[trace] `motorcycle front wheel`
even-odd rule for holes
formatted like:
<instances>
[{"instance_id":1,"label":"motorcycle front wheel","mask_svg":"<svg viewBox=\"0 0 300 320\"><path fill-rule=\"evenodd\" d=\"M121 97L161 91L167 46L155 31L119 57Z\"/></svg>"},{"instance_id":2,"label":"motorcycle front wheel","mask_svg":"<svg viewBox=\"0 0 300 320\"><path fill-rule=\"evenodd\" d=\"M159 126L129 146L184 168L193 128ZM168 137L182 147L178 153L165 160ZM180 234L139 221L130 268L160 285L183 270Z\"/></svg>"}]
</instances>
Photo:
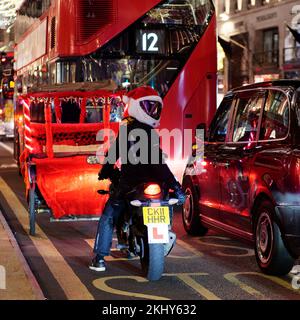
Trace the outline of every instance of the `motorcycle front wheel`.
<instances>
[{"instance_id":1,"label":"motorcycle front wheel","mask_svg":"<svg viewBox=\"0 0 300 320\"><path fill-rule=\"evenodd\" d=\"M150 281L156 281L160 279L164 270L164 259L165 261L164 252L164 244L149 244L147 237L141 237L138 242L141 248L140 253L140 259L143 273L146 278Z\"/></svg>"}]
</instances>

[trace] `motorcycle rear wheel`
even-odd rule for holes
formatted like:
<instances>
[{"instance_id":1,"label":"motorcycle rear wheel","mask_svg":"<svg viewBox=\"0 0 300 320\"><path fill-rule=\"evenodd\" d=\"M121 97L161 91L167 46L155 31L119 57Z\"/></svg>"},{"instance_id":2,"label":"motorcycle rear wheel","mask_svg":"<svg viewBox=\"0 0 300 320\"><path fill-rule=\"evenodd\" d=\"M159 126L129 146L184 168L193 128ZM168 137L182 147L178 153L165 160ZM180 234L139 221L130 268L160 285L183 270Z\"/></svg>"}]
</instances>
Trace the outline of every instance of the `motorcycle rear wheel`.
<instances>
[{"instance_id":1,"label":"motorcycle rear wheel","mask_svg":"<svg viewBox=\"0 0 300 320\"><path fill-rule=\"evenodd\" d=\"M144 237L140 239L141 250L140 259L143 273L146 278L150 281L156 281L160 279L164 270L164 263L165 259L164 254L164 244L148 244L148 238Z\"/></svg>"}]
</instances>

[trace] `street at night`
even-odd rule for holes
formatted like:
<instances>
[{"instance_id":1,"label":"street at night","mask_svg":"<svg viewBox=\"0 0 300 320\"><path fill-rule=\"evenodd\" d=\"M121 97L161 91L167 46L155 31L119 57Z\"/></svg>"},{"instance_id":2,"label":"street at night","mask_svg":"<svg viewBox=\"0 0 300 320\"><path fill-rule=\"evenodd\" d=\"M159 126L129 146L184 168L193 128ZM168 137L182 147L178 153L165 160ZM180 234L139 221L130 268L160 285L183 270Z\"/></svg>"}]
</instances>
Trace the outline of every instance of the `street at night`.
<instances>
[{"instance_id":1,"label":"street at night","mask_svg":"<svg viewBox=\"0 0 300 320\"><path fill-rule=\"evenodd\" d=\"M30 317L37 318L123 319L167 317L195 319L225 317L271 318L273 313L282 318L299 309L300 287L300 0L0 0L0 318Z\"/></svg>"},{"instance_id":2,"label":"street at night","mask_svg":"<svg viewBox=\"0 0 300 320\"><path fill-rule=\"evenodd\" d=\"M175 216L174 229L178 237L176 246L166 261L165 271L162 278L157 282L151 283L141 275L139 258L129 260L118 251L112 250L112 256L108 258L108 271L100 274L87 269L91 258L97 222L51 222L48 214L41 214L37 219L38 224L36 238L28 235L29 223L23 181L19 175L16 164L12 157L12 142L0 143L1 197L1 210L14 234L25 257L46 299L88 299L111 300L127 299L182 300L201 300L260 299L300 300L300 290L293 289L292 284L293 273L283 277L273 277L262 274L257 265L251 244L240 242L220 233L209 232L207 236L201 238L188 236L183 229L181 214L178 209ZM15 272L14 265L7 269L7 275ZM5 291L0 291L1 297L5 299Z\"/></svg>"}]
</instances>

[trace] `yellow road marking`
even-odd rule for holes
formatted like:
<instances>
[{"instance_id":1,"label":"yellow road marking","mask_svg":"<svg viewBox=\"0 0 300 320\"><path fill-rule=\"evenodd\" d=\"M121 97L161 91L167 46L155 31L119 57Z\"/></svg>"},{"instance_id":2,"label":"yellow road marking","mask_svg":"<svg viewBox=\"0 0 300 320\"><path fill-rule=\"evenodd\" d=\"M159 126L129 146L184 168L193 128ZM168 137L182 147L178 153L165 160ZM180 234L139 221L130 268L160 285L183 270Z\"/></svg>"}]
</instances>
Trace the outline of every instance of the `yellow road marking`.
<instances>
[{"instance_id":1,"label":"yellow road marking","mask_svg":"<svg viewBox=\"0 0 300 320\"><path fill-rule=\"evenodd\" d=\"M254 256L254 250L238 246L226 245L211 243L200 240L202 239L197 239L197 243L198 242L201 244L209 246L213 246L223 248L234 249L246 251L248 253L240 254L229 254L218 251L215 251L216 254L220 256L237 257L245 257ZM215 236L211 236L208 238L212 238L226 240L229 238L224 238Z\"/></svg>"},{"instance_id":2,"label":"yellow road marking","mask_svg":"<svg viewBox=\"0 0 300 320\"><path fill-rule=\"evenodd\" d=\"M139 260L139 257L134 257L130 259L129 259L125 257L120 257L109 256L105 257L106 262L107 261L124 261ZM168 255L167 259L168 258L181 259L187 260L185 259L192 259L201 256L201 253L197 252L197 256L195 253L194 255L182 256L172 254ZM94 239L85 239L85 241L92 249L94 246ZM121 250L114 248L113 248L109 251L114 252L118 252Z\"/></svg>"},{"instance_id":3,"label":"yellow road marking","mask_svg":"<svg viewBox=\"0 0 300 320\"><path fill-rule=\"evenodd\" d=\"M148 280L142 277L136 276L113 276L111 277L106 277L94 280L93 285L98 289L111 294L147 299L156 300L170 300L169 298L158 296L139 293L121 290L113 288L107 285L107 281L114 280L134 280L141 283L149 282ZM192 278L192 276L205 276L209 273L173 273L171 274L163 274L162 277L176 277L186 285L194 290L198 294L208 300L221 300L221 299Z\"/></svg>"},{"instance_id":4,"label":"yellow road marking","mask_svg":"<svg viewBox=\"0 0 300 320\"><path fill-rule=\"evenodd\" d=\"M198 282L193 279L192 276L197 276L210 275L207 273L177 273L173 274L163 274L163 276L174 276L181 280L183 283L187 285L199 294L208 300L222 300L212 292L211 291L207 289Z\"/></svg>"},{"instance_id":5,"label":"yellow road marking","mask_svg":"<svg viewBox=\"0 0 300 320\"><path fill-rule=\"evenodd\" d=\"M29 236L39 253L42 257L53 275L65 293L68 299L76 300L80 299L89 300L94 300L94 297L90 293L86 287L76 275L59 252L38 225L36 225L37 238ZM26 231L29 230L29 225L28 212L24 207L15 194L0 176L0 190L17 218L19 222Z\"/></svg>"},{"instance_id":6,"label":"yellow road marking","mask_svg":"<svg viewBox=\"0 0 300 320\"><path fill-rule=\"evenodd\" d=\"M149 282L148 280L142 277L136 276L113 276L111 277L106 277L94 280L93 285L98 289L108 293L118 295L131 297L147 299L154 300L170 300L169 298L158 296L132 292L128 291L125 291L112 288L106 284L107 281L119 279L129 279L134 280L141 283Z\"/></svg>"},{"instance_id":7,"label":"yellow road marking","mask_svg":"<svg viewBox=\"0 0 300 320\"><path fill-rule=\"evenodd\" d=\"M179 239L176 239L176 244L177 244L182 247L188 251L192 253L197 257L202 257L203 255L203 253L198 250L197 249L193 247L189 244Z\"/></svg>"},{"instance_id":8,"label":"yellow road marking","mask_svg":"<svg viewBox=\"0 0 300 320\"><path fill-rule=\"evenodd\" d=\"M238 274L239 275L255 275L269 280L293 292L294 293L300 294L300 291L298 290L293 289L292 284L278 277L266 275L266 274L255 272L237 272L235 273L229 273L224 275L224 278L241 288L241 289L254 296L260 299L267 299L266 296L252 287L237 279Z\"/></svg>"},{"instance_id":9,"label":"yellow road marking","mask_svg":"<svg viewBox=\"0 0 300 320\"><path fill-rule=\"evenodd\" d=\"M255 296L256 298L265 300L267 299L265 295L248 285L241 281L235 277L241 273L227 273L229 274L225 274L224 277L226 279L246 292L251 295ZM243 272L242 274L244 274Z\"/></svg>"}]
</instances>

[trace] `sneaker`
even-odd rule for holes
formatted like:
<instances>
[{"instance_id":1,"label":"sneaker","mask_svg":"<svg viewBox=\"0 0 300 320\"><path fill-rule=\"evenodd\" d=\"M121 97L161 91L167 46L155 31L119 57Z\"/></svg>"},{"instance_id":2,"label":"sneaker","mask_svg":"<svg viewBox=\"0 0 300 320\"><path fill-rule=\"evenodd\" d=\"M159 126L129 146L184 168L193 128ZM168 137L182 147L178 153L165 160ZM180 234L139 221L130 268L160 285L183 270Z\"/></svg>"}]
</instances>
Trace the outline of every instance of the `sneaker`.
<instances>
[{"instance_id":1,"label":"sneaker","mask_svg":"<svg viewBox=\"0 0 300 320\"><path fill-rule=\"evenodd\" d=\"M127 259L129 260L134 259L137 255L132 252L128 250L127 251Z\"/></svg>"},{"instance_id":2,"label":"sneaker","mask_svg":"<svg viewBox=\"0 0 300 320\"><path fill-rule=\"evenodd\" d=\"M123 243L119 243L116 245L116 249L121 251L124 250L128 249L128 245Z\"/></svg>"},{"instance_id":3,"label":"sneaker","mask_svg":"<svg viewBox=\"0 0 300 320\"><path fill-rule=\"evenodd\" d=\"M89 264L89 269L99 272L107 270L106 269L105 261L102 259L98 260L96 256L92 261L90 265Z\"/></svg>"}]
</instances>

